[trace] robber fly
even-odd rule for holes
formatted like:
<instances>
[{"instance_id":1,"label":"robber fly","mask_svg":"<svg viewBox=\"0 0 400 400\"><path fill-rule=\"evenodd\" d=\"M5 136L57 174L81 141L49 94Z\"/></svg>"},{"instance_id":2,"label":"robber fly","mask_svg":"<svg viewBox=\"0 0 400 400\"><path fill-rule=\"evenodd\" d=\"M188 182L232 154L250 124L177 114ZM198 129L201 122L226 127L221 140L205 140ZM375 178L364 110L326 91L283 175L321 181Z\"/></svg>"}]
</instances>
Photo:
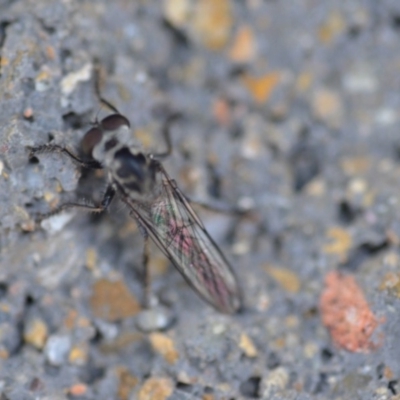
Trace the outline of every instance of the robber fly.
<instances>
[{"instance_id":1,"label":"robber fly","mask_svg":"<svg viewBox=\"0 0 400 400\"><path fill-rule=\"evenodd\" d=\"M105 100L101 99L114 112L100 121L96 121L91 129L87 131L81 143L83 152L89 157L84 161L66 148L56 145L47 145L31 148L31 157L39 153L50 152L64 153L83 168L105 169L107 176L108 185L100 205L68 203L62 205L40 218L42 220L70 208L78 208L89 211L101 212L107 209L116 194L128 207L130 214L137 223L144 238L143 264L148 277L148 238L150 237L199 295L222 313L235 313L241 306L241 295L236 278L230 265L203 225L186 198L177 186L175 180L171 179L159 160L171 154L170 126L178 115L173 115L168 118L162 131L168 149L163 153L145 154L131 133L130 122L126 117L119 113L117 109Z\"/></svg>"}]
</instances>

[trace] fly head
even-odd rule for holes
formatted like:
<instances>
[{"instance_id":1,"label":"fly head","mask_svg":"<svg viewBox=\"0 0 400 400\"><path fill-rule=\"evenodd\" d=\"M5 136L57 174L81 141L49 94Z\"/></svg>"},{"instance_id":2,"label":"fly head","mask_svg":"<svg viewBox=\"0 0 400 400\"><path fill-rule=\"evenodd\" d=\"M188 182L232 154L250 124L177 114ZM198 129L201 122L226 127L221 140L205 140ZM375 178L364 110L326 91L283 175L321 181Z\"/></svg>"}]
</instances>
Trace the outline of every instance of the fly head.
<instances>
[{"instance_id":1,"label":"fly head","mask_svg":"<svg viewBox=\"0 0 400 400\"><path fill-rule=\"evenodd\" d=\"M128 195L137 199L147 197L152 194L156 195L157 179L157 162L140 151L140 146L135 142L130 129L130 124L127 118L117 112L106 117L89 130L84 137L81 144L84 152L102 164L102 165L109 173L110 179L116 183L120 189Z\"/></svg>"},{"instance_id":2,"label":"fly head","mask_svg":"<svg viewBox=\"0 0 400 400\"><path fill-rule=\"evenodd\" d=\"M106 161L107 155L109 153L120 144L125 145L129 144L131 139L130 124L127 118L120 114L116 113L106 117L89 130L82 139L81 146L84 153L102 163Z\"/></svg>"}]
</instances>

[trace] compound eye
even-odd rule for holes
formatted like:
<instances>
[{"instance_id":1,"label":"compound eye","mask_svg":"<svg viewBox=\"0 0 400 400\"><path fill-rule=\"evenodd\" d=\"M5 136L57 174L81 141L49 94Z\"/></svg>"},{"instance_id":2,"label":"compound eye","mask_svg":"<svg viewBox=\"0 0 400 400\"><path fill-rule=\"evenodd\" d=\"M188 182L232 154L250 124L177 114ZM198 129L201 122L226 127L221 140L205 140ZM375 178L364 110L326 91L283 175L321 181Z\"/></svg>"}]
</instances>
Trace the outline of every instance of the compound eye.
<instances>
[{"instance_id":1,"label":"compound eye","mask_svg":"<svg viewBox=\"0 0 400 400\"><path fill-rule=\"evenodd\" d=\"M92 152L95 146L101 141L102 137L102 131L97 127L93 127L86 133L81 142L81 147L83 151L86 155L88 155L92 156Z\"/></svg>"},{"instance_id":2,"label":"compound eye","mask_svg":"<svg viewBox=\"0 0 400 400\"><path fill-rule=\"evenodd\" d=\"M120 114L113 114L103 119L100 124L101 128L106 131L113 131L117 130L121 127L125 126L130 129L130 123L128 119L122 115Z\"/></svg>"}]
</instances>

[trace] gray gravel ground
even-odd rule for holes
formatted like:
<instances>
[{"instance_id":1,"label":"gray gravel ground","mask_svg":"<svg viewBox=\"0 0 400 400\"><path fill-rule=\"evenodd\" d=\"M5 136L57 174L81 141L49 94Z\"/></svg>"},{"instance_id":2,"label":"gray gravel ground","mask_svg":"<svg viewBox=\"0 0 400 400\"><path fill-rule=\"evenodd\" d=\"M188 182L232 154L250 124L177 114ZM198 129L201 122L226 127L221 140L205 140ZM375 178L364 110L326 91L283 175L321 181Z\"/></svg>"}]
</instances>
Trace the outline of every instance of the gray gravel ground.
<instances>
[{"instance_id":1,"label":"gray gravel ground","mask_svg":"<svg viewBox=\"0 0 400 400\"><path fill-rule=\"evenodd\" d=\"M0 400L71 399L399 399L400 353L399 197L400 193L400 4L399 0L330 2L261 0L206 0L136 1L0 0ZM153 290L160 304L150 311L140 311L143 298L141 279L142 238L125 208L117 201L105 215L89 215L75 211L42 227L34 227L33 214L48 211L67 199L82 198L100 199L105 187L103 175L80 171L68 158L48 153L29 160L28 147L52 142L76 149L90 122L105 115L94 90L94 59L104 70L102 94L130 119L133 131L148 149L164 149L160 132L166 110L177 110L184 116L173 128L174 155L164 164L184 192L196 199L227 205L250 204L256 212L253 219L198 210L211 234L232 262L244 293L244 312L232 316L222 315L201 301L156 249L152 249ZM344 297L345 318L324 304L324 282L334 282L334 276L352 277L354 284ZM357 299L366 325L356 334L347 325L360 316ZM334 297L347 281L342 280L329 293Z\"/></svg>"}]
</instances>

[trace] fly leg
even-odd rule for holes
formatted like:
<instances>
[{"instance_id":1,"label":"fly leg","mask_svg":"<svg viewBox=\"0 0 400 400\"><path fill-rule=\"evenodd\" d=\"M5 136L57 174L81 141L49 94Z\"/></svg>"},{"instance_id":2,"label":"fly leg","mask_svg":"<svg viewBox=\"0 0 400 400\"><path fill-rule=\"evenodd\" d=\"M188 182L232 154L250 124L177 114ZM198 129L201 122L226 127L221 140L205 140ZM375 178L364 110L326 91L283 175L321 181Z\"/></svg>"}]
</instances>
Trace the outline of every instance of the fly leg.
<instances>
[{"instance_id":1,"label":"fly leg","mask_svg":"<svg viewBox=\"0 0 400 400\"><path fill-rule=\"evenodd\" d=\"M226 214L243 217L248 216L251 212L253 208L245 207L228 205L228 204L220 202L213 202L211 203L195 199L192 199L185 195L186 200L192 205L195 205L204 209L210 211L222 214Z\"/></svg>"},{"instance_id":2,"label":"fly leg","mask_svg":"<svg viewBox=\"0 0 400 400\"><path fill-rule=\"evenodd\" d=\"M36 216L35 221L40 222L48 218L56 215L60 213L69 209L76 208L80 209L84 211L95 212L103 212L108 208L112 201L114 197L116 192L113 186L109 185L107 188L102 200L99 205L88 204L75 202L71 202L65 203L59 206L53 210L47 213Z\"/></svg>"},{"instance_id":3,"label":"fly leg","mask_svg":"<svg viewBox=\"0 0 400 400\"><path fill-rule=\"evenodd\" d=\"M30 151L29 158L32 158L38 154L45 153L62 153L67 155L74 162L78 165L83 168L94 169L103 169L102 165L96 160L83 160L77 156L68 149L59 145L49 144L42 145L35 147L28 148Z\"/></svg>"},{"instance_id":4,"label":"fly leg","mask_svg":"<svg viewBox=\"0 0 400 400\"><path fill-rule=\"evenodd\" d=\"M101 92L101 87L105 79L104 75L105 75L104 70L101 66L98 59L97 61L95 58L94 62L95 80L95 92L100 102L101 103L112 111L117 114L121 114L120 113L117 108L108 101L102 97Z\"/></svg>"},{"instance_id":5,"label":"fly leg","mask_svg":"<svg viewBox=\"0 0 400 400\"><path fill-rule=\"evenodd\" d=\"M151 278L151 272L148 264L149 258L149 243L147 231L146 230L146 234L144 237L144 245L142 262L144 270L144 304L146 308L150 308L152 304Z\"/></svg>"},{"instance_id":6,"label":"fly leg","mask_svg":"<svg viewBox=\"0 0 400 400\"><path fill-rule=\"evenodd\" d=\"M153 153L152 156L157 159L162 159L168 157L172 152L172 145L170 133L171 129L171 125L177 120L181 118L181 114L177 113L172 113L167 119L165 122L161 132L166 144L167 149L163 152L157 153Z\"/></svg>"},{"instance_id":7,"label":"fly leg","mask_svg":"<svg viewBox=\"0 0 400 400\"><path fill-rule=\"evenodd\" d=\"M147 231L145 227L140 220L135 214L131 212L130 214L135 220L142 235L144 239L144 245L142 257L143 274L144 296L144 308L151 308L153 301L152 302L151 279L151 273L148 262L149 260L149 236Z\"/></svg>"}]
</instances>

